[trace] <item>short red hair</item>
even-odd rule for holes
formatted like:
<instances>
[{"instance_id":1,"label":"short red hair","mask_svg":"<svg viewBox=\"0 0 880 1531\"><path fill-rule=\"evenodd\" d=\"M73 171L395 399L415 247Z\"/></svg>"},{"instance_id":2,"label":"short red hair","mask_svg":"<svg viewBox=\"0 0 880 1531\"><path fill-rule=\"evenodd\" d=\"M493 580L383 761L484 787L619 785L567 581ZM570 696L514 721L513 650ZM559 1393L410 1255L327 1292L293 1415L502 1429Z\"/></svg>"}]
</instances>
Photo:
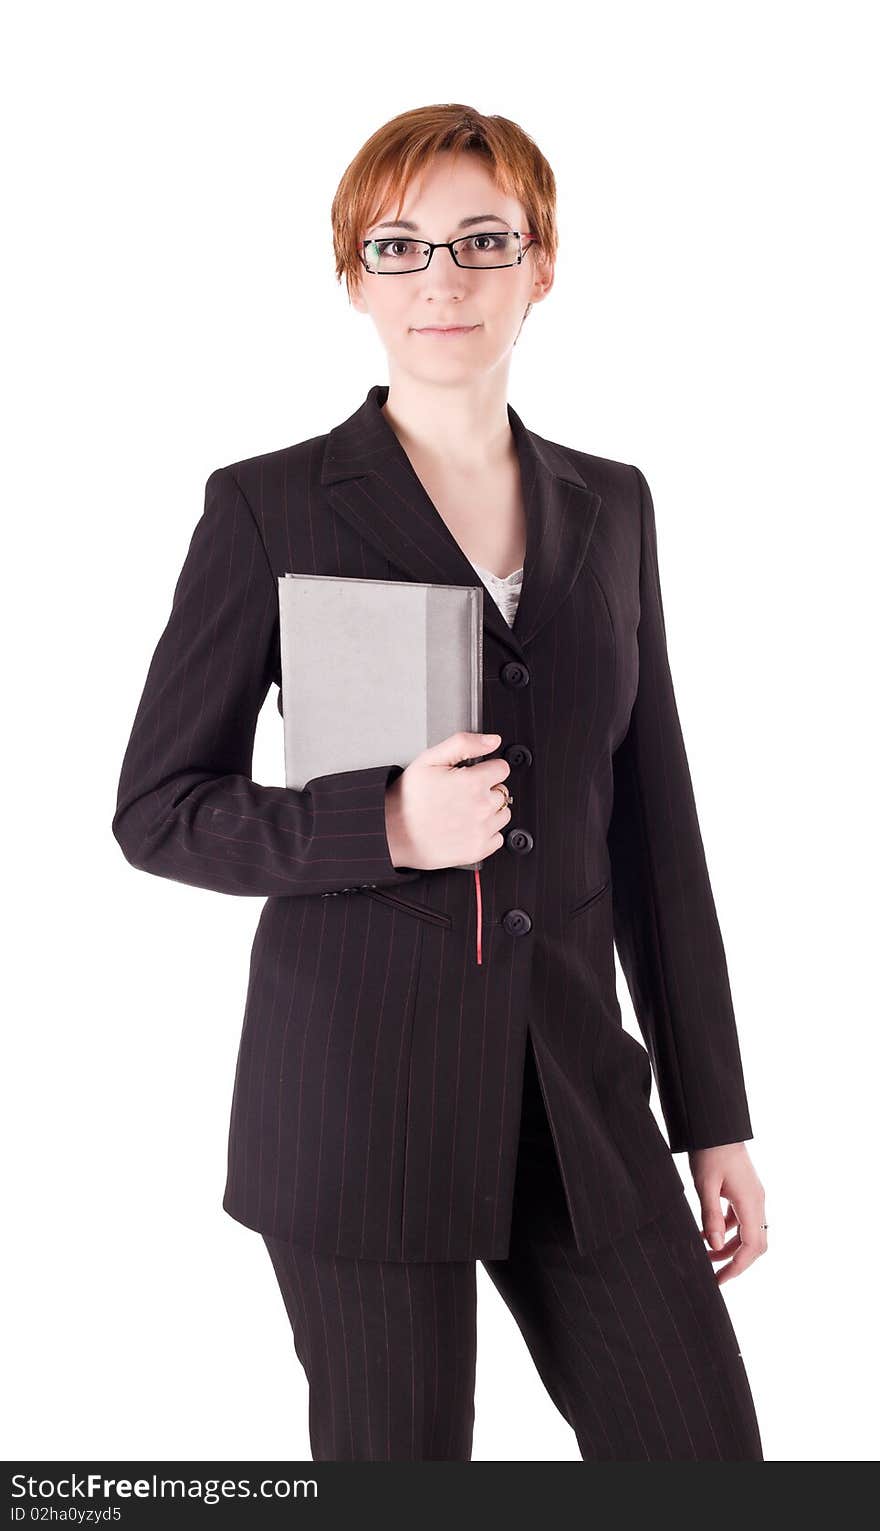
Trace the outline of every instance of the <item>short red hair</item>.
<instances>
[{"instance_id":1,"label":"short red hair","mask_svg":"<svg viewBox=\"0 0 880 1531\"><path fill-rule=\"evenodd\" d=\"M386 206L396 190L398 197L396 215L400 216L409 185L439 151L480 154L502 192L519 200L526 212L528 230L538 238L544 259L555 261L558 239L556 220L556 186L552 168L533 140L518 124L502 116L485 116L465 105L454 103L421 107L399 114L374 132L345 170L332 201L331 218L338 282L345 276L348 292L364 273L357 251L357 242Z\"/></svg>"}]
</instances>

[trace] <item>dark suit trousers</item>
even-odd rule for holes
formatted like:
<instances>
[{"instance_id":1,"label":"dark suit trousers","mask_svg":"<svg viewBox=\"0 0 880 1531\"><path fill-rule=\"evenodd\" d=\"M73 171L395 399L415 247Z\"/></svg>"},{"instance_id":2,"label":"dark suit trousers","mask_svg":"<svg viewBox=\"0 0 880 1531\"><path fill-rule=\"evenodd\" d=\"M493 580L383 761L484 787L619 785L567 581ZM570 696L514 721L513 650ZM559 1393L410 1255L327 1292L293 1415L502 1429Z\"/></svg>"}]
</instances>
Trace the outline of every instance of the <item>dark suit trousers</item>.
<instances>
[{"instance_id":1,"label":"dark suit trousers","mask_svg":"<svg viewBox=\"0 0 880 1531\"><path fill-rule=\"evenodd\" d=\"M621 1240L582 1256L575 1244L529 1035L512 1233L508 1258L481 1262L514 1316L549 1395L575 1433L582 1460L764 1460L758 1425L742 1356L709 1256L685 1194ZM477 1288L475 1262L392 1263L317 1254L264 1234L290 1321L296 1352L308 1378L312 1460L471 1460L474 1417Z\"/></svg>"}]
</instances>

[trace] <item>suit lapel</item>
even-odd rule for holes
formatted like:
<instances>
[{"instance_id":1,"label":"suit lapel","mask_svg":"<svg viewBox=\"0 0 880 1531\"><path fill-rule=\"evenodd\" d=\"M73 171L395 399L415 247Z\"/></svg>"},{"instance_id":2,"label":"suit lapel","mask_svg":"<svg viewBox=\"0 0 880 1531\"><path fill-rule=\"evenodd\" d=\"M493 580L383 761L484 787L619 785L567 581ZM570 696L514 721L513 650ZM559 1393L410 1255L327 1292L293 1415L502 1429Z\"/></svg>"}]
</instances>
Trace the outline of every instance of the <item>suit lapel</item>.
<instances>
[{"instance_id":1,"label":"suit lapel","mask_svg":"<svg viewBox=\"0 0 880 1531\"><path fill-rule=\"evenodd\" d=\"M527 543L520 599L513 626L509 627L492 597L429 497L382 410L389 386L372 386L363 404L344 422L330 431L325 445L321 480L333 508L412 581L477 586L483 589L484 628L518 658L570 592L586 558L602 499L590 488L565 456L551 443L529 431L509 404L508 414L520 461L527 528Z\"/></svg>"}]
</instances>

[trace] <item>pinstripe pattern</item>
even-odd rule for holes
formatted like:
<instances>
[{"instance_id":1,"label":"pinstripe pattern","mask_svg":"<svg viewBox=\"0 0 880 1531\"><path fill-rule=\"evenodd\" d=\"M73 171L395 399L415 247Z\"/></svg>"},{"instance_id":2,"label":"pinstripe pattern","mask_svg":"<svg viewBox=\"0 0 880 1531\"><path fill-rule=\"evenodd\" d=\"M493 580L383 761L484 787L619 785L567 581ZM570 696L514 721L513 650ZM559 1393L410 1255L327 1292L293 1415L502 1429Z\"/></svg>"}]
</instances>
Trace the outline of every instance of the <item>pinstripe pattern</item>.
<instances>
[{"instance_id":1,"label":"pinstripe pattern","mask_svg":"<svg viewBox=\"0 0 880 1531\"><path fill-rule=\"evenodd\" d=\"M128 861L144 870L211 890L265 898L255 935L231 1110L225 1210L245 1224L279 1240L348 1258L434 1262L505 1258L509 1249L527 1028L531 1032L579 1254L586 1254L642 1225L683 1192L673 1151L752 1137L728 978L668 663L651 492L638 468L558 446L528 431L509 407L521 468L528 537L519 605L511 627L484 586L484 728L500 732L516 803L504 846L482 868L483 965L476 965L474 877L458 869L396 869L390 861L384 823L384 794L400 763L314 778L302 792L256 784L250 775L257 715L280 670L276 576L289 571L474 585L480 579L434 507L381 409L388 388L376 385L350 418L325 435L215 470L207 481L205 501L144 686L122 767L112 829ZM615 939L645 1045L624 1032L615 986ZM648 1106L652 1065L670 1144Z\"/></svg>"},{"instance_id":2,"label":"pinstripe pattern","mask_svg":"<svg viewBox=\"0 0 880 1531\"><path fill-rule=\"evenodd\" d=\"M575 1433L582 1460L653 1461L763 1460L762 1444L747 1375L726 1305L685 1197L603 1249L583 1256L576 1249L533 1060L529 1047L509 1258L485 1262L488 1274L516 1319L547 1392ZM309 1429L313 1460L470 1460L473 1440L477 1288L474 1262L384 1263L316 1253L264 1235L291 1324L294 1344L309 1383Z\"/></svg>"}]
</instances>

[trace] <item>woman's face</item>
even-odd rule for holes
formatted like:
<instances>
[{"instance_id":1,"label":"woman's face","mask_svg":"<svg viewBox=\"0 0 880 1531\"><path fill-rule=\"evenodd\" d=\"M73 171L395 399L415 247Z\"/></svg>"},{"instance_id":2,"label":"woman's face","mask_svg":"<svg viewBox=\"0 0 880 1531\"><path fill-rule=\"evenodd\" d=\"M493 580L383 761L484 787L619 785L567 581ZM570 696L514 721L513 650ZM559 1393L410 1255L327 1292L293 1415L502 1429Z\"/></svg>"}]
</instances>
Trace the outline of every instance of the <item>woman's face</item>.
<instances>
[{"instance_id":1,"label":"woman's face","mask_svg":"<svg viewBox=\"0 0 880 1531\"><path fill-rule=\"evenodd\" d=\"M350 292L353 306L372 317L392 367L423 381L458 384L488 373L508 359L529 303L541 302L553 284L553 267L540 259L540 248L534 244L519 265L480 270L458 268L448 250L435 250L426 270L391 274L369 274L361 267L359 284ZM505 229L529 232L522 204L500 192L482 158L466 153L456 161L446 151L439 153L418 181L413 181L400 216L415 228L391 223L397 203L380 213L375 223L360 231L360 237L442 241ZM475 326L467 334L444 338L418 332L427 326ZM462 227L462 221L481 214L479 222Z\"/></svg>"}]
</instances>

